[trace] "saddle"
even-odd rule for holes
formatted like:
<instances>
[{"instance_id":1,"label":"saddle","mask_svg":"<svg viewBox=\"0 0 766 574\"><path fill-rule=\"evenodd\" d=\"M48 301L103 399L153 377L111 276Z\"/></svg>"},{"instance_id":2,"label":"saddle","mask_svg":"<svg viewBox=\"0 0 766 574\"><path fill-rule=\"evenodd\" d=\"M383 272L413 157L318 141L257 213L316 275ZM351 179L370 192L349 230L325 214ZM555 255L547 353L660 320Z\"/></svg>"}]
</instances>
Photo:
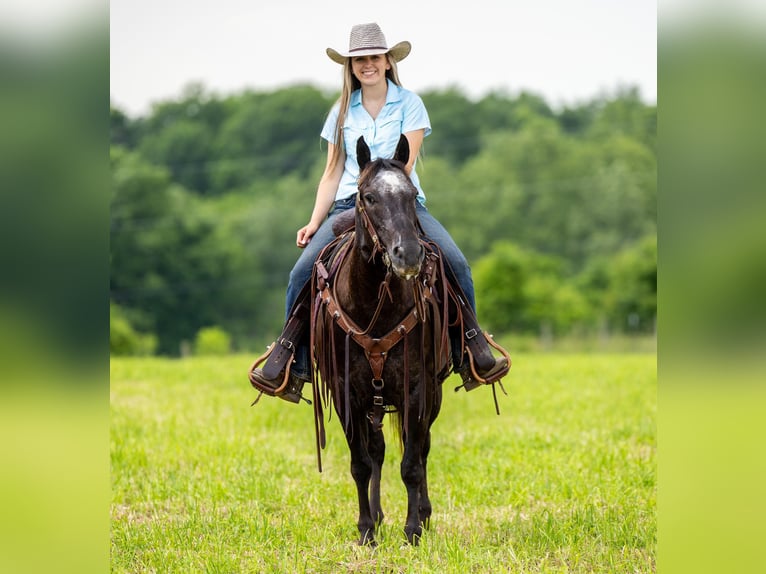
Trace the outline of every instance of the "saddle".
<instances>
[{"instance_id":1,"label":"saddle","mask_svg":"<svg viewBox=\"0 0 766 574\"><path fill-rule=\"evenodd\" d=\"M348 232L353 230L355 223L355 209L348 209L343 211L337 216L333 222L332 229L335 236L339 237Z\"/></svg>"}]
</instances>

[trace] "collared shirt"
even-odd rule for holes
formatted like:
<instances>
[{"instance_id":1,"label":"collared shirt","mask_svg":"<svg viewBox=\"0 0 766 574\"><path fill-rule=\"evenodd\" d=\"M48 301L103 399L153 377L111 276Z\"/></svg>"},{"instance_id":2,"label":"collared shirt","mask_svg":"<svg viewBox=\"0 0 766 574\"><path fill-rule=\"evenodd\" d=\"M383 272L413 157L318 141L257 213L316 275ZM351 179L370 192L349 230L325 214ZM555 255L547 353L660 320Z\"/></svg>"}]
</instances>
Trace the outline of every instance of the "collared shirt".
<instances>
[{"instance_id":1,"label":"collared shirt","mask_svg":"<svg viewBox=\"0 0 766 574\"><path fill-rule=\"evenodd\" d=\"M359 174L356 152L356 141L362 135L370 149L371 159L392 158L401 134L421 129L425 129L424 136L431 134L430 120L424 104L418 95L395 84L389 78L385 104L374 121L362 104L361 90L357 89L351 94L348 113L343 126L343 135L346 155L345 168L335 197L336 201L345 199L358 193L357 182ZM331 143L335 143L335 131L339 110L339 102L330 111L320 136ZM409 176L418 191L418 200L425 204L425 195L420 185L414 164Z\"/></svg>"}]
</instances>

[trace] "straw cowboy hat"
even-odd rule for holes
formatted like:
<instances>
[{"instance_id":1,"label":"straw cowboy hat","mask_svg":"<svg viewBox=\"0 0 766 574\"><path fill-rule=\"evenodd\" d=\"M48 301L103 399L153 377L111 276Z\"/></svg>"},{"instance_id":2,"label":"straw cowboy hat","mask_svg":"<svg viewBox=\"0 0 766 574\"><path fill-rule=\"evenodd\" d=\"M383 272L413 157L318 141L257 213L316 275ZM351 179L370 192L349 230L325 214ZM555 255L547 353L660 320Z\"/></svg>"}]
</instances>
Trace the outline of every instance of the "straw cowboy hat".
<instances>
[{"instance_id":1,"label":"straw cowboy hat","mask_svg":"<svg viewBox=\"0 0 766 574\"><path fill-rule=\"evenodd\" d=\"M334 61L340 64L345 64L346 59L350 57L389 53L397 63L407 57L411 50L411 44L407 41L399 42L389 49L384 35L377 23L356 24L351 28L348 53L340 52L330 48L326 48L327 55Z\"/></svg>"}]
</instances>

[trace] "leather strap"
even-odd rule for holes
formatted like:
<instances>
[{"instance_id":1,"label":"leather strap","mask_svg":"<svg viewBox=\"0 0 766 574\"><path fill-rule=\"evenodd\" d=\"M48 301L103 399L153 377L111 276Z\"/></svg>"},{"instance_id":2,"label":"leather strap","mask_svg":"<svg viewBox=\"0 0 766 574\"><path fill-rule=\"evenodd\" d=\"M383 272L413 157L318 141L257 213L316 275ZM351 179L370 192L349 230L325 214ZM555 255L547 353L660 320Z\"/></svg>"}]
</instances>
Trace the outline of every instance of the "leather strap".
<instances>
[{"instance_id":1,"label":"leather strap","mask_svg":"<svg viewBox=\"0 0 766 574\"><path fill-rule=\"evenodd\" d=\"M396 328L390 331L382 337L378 338L372 337L365 333L370 329L363 330L340 308L330 286L326 285L322 292L322 303L326 306L327 312L344 332L351 336L364 350L375 379L382 380L383 370L388 351L398 343L408 333L417 325L420 319L417 310L417 306L413 307Z\"/></svg>"}]
</instances>

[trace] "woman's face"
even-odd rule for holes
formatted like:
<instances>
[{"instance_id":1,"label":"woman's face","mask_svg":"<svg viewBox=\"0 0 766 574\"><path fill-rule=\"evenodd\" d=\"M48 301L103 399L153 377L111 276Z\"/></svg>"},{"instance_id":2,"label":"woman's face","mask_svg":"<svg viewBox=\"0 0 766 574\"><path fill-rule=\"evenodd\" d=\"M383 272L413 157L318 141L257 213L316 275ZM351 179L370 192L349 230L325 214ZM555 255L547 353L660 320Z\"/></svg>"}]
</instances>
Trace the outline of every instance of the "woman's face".
<instances>
[{"instance_id":1,"label":"woman's face","mask_svg":"<svg viewBox=\"0 0 766 574\"><path fill-rule=\"evenodd\" d=\"M385 80L386 71L391 67L385 54L361 56L351 58L352 71L355 76L363 86L371 86L376 84Z\"/></svg>"}]
</instances>

